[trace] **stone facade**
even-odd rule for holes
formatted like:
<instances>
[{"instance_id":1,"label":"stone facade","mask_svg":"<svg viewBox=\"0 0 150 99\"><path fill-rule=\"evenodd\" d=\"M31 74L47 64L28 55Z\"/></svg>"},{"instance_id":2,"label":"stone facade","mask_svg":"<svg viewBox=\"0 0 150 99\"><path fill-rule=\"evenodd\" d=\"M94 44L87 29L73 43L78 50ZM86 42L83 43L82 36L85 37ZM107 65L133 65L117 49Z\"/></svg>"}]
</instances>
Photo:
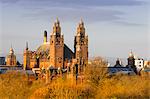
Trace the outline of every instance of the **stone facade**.
<instances>
[{"instance_id":1,"label":"stone facade","mask_svg":"<svg viewBox=\"0 0 150 99\"><path fill-rule=\"evenodd\" d=\"M85 32L85 29L83 21L81 19L81 21L78 26L77 29L77 31L74 42L75 56L75 57L77 60L77 64L79 64L79 71L83 71L83 67L87 65L88 63L88 37Z\"/></svg>"},{"instance_id":2,"label":"stone facade","mask_svg":"<svg viewBox=\"0 0 150 99\"><path fill-rule=\"evenodd\" d=\"M74 43L74 53L64 42L64 37L61 32L61 28L59 20L57 19L53 26L53 30L50 35L50 40L51 41L47 42L47 33L48 32L44 31L44 43L38 47L39 48L35 51L33 51L29 50L28 45L27 43L27 45L23 55L24 57L24 69L32 69L33 67L42 68L47 68L51 66L52 66L57 69L58 68L67 68L68 66L72 68L73 68L72 66L77 63L81 68L80 69L88 64L88 37L85 33L85 31L84 24L82 20L81 21L78 26L77 28L77 32L75 36Z\"/></svg>"},{"instance_id":3,"label":"stone facade","mask_svg":"<svg viewBox=\"0 0 150 99\"><path fill-rule=\"evenodd\" d=\"M49 51L50 59L50 65L56 67L56 68L60 68L63 67L64 61L63 59L64 55L63 57L64 53L64 38L62 34L61 33L61 29L60 24L58 20L57 18L57 20L54 24L53 29L53 31L50 36L50 53Z\"/></svg>"}]
</instances>

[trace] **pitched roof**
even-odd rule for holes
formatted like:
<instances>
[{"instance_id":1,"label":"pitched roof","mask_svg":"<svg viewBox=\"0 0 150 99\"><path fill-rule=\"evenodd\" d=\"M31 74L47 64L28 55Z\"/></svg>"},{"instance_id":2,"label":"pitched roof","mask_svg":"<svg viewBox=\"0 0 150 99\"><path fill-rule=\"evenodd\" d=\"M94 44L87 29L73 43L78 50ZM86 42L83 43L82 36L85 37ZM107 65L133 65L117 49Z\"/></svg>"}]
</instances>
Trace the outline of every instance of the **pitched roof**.
<instances>
[{"instance_id":1,"label":"pitched roof","mask_svg":"<svg viewBox=\"0 0 150 99\"><path fill-rule=\"evenodd\" d=\"M124 67L108 67L108 71L110 74L119 73L120 72L126 74L130 73L134 73L133 69L132 68Z\"/></svg>"},{"instance_id":2,"label":"pitched roof","mask_svg":"<svg viewBox=\"0 0 150 99\"><path fill-rule=\"evenodd\" d=\"M70 59L74 58L74 54L72 50L65 44L64 45L64 59L66 59L66 58L70 60Z\"/></svg>"}]
</instances>

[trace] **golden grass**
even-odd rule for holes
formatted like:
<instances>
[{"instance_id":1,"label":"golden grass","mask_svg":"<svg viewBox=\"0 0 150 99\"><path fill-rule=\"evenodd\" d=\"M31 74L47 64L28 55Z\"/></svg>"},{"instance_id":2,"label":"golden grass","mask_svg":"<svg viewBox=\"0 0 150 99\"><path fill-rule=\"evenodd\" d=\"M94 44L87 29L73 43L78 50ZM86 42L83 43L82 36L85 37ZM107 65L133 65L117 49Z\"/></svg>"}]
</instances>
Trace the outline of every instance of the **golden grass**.
<instances>
[{"instance_id":1,"label":"golden grass","mask_svg":"<svg viewBox=\"0 0 150 99\"><path fill-rule=\"evenodd\" d=\"M106 68L99 68L101 65L101 67L106 66L104 62L101 63L97 63L99 64L92 63L91 66L86 67L86 69L84 73L84 78L83 82L79 81L78 81L76 85L75 77L72 79L65 79L59 78L54 80L47 84L42 80L38 80L28 81L27 76L16 72L10 72L5 74L1 74L0 77L0 99L50 99L96 99L105 99L116 98L123 99L121 98L149 99L150 97L150 75L149 75L142 73L142 76L136 76L138 75L131 76L123 75L119 74L115 76L110 77L107 73L107 72Z\"/></svg>"},{"instance_id":2,"label":"golden grass","mask_svg":"<svg viewBox=\"0 0 150 99\"><path fill-rule=\"evenodd\" d=\"M116 76L111 78L107 78L100 82L100 83L98 87L97 96L95 97L101 97L110 98L114 97L121 98L147 98L149 97L150 99L150 79L143 77L145 78L138 76L130 76L122 75L118 75Z\"/></svg>"}]
</instances>

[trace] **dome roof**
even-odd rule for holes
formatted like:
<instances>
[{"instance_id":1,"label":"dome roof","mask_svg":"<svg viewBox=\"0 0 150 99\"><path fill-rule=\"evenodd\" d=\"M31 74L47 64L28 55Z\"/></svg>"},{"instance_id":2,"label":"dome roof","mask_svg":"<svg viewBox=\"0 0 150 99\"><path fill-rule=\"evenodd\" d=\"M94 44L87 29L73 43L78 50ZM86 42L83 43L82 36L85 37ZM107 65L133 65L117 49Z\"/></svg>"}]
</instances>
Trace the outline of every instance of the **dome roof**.
<instances>
[{"instance_id":1,"label":"dome roof","mask_svg":"<svg viewBox=\"0 0 150 99\"><path fill-rule=\"evenodd\" d=\"M37 55L44 56L44 55L48 56L49 54L50 48L50 44L49 43L45 43L41 45L37 48L36 53Z\"/></svg>"},{"instance_id":2,"label":"dome roof","mask_svg":"<svg viewBox=\"0 0 150 99\"><path fill-rule=\"evenodd\" d=\"M9 53L10 55L15 53L14 52L14 51L12 47L11 46Z\"/></svg>"},{"instance_id":3,"label":"dome roof","mask_svg":"<svg viewBox=\"0 0 150 99\"><path fill-rule=\"evenodd\" d=\"M16 56L15 56L13 48L11 46L8 56L7 54L7 58L12 58L12 57L16 58Z\"/></svg>"},{"instance_id":4,"label":"dome roof","mask_svg":"<svg viewBox=\"0 0 150 99\"><path fill-rule=\"evenodd\" d=\"M49 42L47 43L45 43L39 46L36 51L37 56L41 58L49 58L50 46ZM72 59L74 57L74 53L70 50L72 49L68 49L70 48L65 44L64 45L64 59L68 58L66 59Z\"/></svg>"}]
</instances>

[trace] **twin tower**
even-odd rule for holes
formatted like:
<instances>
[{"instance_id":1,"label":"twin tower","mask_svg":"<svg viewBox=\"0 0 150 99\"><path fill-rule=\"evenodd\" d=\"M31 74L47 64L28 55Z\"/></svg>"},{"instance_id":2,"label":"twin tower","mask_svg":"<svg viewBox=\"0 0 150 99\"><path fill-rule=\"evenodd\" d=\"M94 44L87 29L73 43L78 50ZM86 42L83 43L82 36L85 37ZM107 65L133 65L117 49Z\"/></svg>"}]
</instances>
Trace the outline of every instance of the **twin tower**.
<instances>
[{"instance_id":1,"label":"twin tower","mask_svg":"<svg viewBox=\"0 0 150 99\"><path fill-rule=\"evenodd\" d=\"M48 43L47 38L47 33L45 30L44 35L44 43L35 51L29 51L28 46L27 46L25 51L24 52L24 68L27 69L32 69L33 67L44 68L42 67L46 68L50 66L52 66L55 68L64 68L69 66L70 67L74 66L76 64L82 68L88 64L88 37L85 32L84 21L83 23L82 19L78 25L76 34L74 40L74 51L71 50L64 42L64 37L61 32L61 27L58 18L54 24L52 33L50 35L50 40Z\"/></svg>"}]
</instances>

